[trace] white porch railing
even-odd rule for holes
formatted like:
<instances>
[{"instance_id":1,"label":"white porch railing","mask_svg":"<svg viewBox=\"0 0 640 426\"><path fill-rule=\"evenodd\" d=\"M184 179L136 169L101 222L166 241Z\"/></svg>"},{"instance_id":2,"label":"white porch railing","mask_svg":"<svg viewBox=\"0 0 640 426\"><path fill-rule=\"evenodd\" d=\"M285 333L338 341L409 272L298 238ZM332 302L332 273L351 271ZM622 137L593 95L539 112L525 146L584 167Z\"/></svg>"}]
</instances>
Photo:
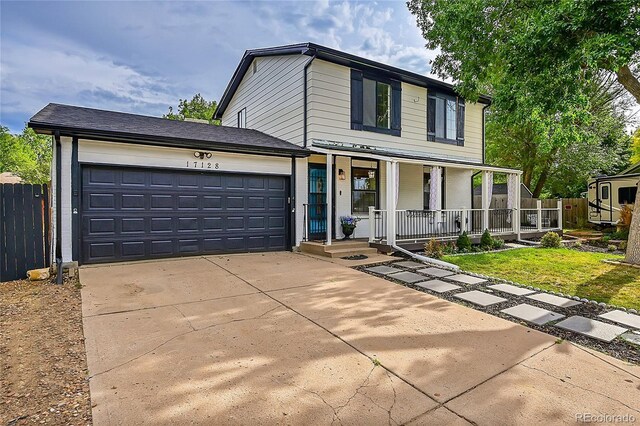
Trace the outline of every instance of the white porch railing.
<instances>
[{"instance_id":1,"label":"white porch railing","mask_svg":"<svg viewBox=\"0 0 640 426\"><path fill-rule=\"evenodd\" d=\"M500 235L559 230L562 226L562 204L559 200L557 208L542 208L539 202L536 209L446 209L433 211L429 210L395 210L395 242L403 242L434 239L455 239L465 231L472 237L480 236L487 228L492 235ZM369 213L369 242L387 241L387 233L388 223L386 210L370 208Z\"/></svg>"}]
</instances>

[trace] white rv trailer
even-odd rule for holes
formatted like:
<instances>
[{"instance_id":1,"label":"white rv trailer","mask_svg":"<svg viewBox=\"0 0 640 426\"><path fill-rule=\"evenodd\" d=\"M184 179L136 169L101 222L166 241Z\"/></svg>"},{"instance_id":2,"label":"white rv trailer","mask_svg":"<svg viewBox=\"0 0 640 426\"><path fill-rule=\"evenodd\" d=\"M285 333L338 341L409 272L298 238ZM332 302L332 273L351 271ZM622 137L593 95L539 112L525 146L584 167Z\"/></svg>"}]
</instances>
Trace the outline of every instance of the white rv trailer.
<instances>
[{"instance_id":1,"label":"white rv trailer","mask_svg":"<svg viewBox=\"0 0 640 426\"><path fill-rule=\"evenodd\" d=\"M588 190L587 194L589 210L589 214L588 221L599 226L612 226L619 222L620 216L620 211L624 205L634 204L636 196L638 182L640 179L640 173L631 173L612 176L603 176L590 179L588 183Z\"/></svg>"}]
</instances>

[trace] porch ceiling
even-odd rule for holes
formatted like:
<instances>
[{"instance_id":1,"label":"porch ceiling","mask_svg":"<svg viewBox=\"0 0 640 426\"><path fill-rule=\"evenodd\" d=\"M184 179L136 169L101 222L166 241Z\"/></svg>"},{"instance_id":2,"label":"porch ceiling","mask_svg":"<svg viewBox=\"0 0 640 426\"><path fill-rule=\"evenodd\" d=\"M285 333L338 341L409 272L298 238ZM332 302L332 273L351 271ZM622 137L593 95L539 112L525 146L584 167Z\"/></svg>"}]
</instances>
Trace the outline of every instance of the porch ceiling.
<instances>
[{"instance_id":1,"label":"porch ceiling","mask_svg":"<svg viewBox=\"0 0 640 426\"><path fill-rule=\"evenodd\" d=\"M360 157L383 161L395 161L401 163L405 163L420 164L428 166L454 167L458 168L505 173L512 173L521 175L523 171L516 169L494 166L477 162L463 160L452 158L444 158L432 157L406 151L386 149L362 145L358 146L349 144L339 144L326 141L312 140L312 146L308 148L313 152L321 154L328 154L351 157L355 155Z\"/></svg>"}]
</instances>

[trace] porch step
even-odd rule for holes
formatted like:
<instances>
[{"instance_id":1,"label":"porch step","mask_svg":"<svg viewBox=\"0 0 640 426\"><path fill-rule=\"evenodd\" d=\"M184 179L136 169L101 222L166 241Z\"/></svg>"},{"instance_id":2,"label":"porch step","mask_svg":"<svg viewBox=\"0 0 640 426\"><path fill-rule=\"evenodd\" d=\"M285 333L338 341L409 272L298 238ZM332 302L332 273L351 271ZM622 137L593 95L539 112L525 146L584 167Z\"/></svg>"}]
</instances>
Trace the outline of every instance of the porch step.
<instances>
[{"instance_id":1,"label":"porch step","mask_svg":"<svg viewBox=\"0 0 640 426\"><path fill-rule=\"evenodd\" d=\"M316 242L312 241L308 242L302 242L299 249L303 252L334 258L351 256L360 254L367 255L372 255L377 253L377 249L369 246L369 242L356 240L348 241L339 241L332 242L332 245L326 245L321 242Z\"/></svg>"}]
</instances>

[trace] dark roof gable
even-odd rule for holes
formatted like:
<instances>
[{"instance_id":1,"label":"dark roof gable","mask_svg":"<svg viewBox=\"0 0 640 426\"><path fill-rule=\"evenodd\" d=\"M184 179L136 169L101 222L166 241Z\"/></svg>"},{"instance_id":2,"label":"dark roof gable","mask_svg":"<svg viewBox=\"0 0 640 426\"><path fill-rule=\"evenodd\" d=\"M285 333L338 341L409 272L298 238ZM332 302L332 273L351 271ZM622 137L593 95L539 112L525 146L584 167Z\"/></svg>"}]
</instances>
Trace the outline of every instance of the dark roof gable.
<instances>
[{"instance_id":1,"label":"dark roof gable","mask_svg":"<svg viewBox=\"0 0 640 426\"><path fill-rule=\"evenodd\" d=\"M109 140L170 146L252 153L305 156L309 154L308 150L256 130L212 125L198 122L178 121L155 117L81 107L50 103L30 119L28 126L39 132L51 134L56 131L65 134L89 138L99 138Z\"/></svg>"},{"instance_id":2,"label":"dark roof gable","mask_svg":"<svg viewBox=\"0 0 640 426\"><path fill-rule=\"evenodd\" d=\"M247 50L243 56L230 81L227 86L213 118L220 119L254 58L259 57L289 55L299 54L314 57L345 66L376 72L382 72L392 78L433 90L446 92L452 94L456 93L453 85L416 73L371 60L313 43L308 42L296 44L266 48ZM491 101L490 97L481 95L478 102L489 104Z\"/></svg>"}]
</instances>

